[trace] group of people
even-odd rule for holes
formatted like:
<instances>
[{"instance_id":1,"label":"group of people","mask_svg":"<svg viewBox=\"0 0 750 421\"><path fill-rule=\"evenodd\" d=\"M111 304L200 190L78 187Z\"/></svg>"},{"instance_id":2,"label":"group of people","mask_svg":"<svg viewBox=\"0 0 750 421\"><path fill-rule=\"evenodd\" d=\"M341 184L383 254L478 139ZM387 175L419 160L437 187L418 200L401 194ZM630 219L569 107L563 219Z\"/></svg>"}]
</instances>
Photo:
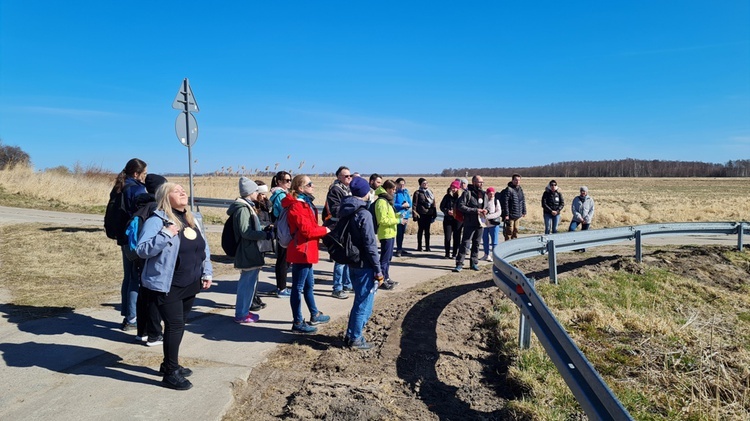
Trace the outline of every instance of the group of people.
<instances>
[{"instance_id":1,"label":"group of people","mask_svg":"<svg viewBox=\"0 0 750 421\"><path fill-rule=\"evenodd\" d=\"M417 251L430 252L430 227L437 217L437 200L426 179L420 177L418 190L410 195L404 179L386 180L376 173L365 179L342 165L336 172L336 178L327 190L320 224L315 203L315 185L308 176L279 171L272 179L270 191L263 181L239 177L239 196L228 209L237 243L233 266L241 271L237 287L234 322L241 324L256 323L260 316L253 312L265 306L257 296L258 278L268 252L275 251L276 288L270 295L290 298L292 333L315 334L318 325L329 322L330 318L317 307L314 294L314 265L319 262L319 242L343 219L350 220L352 244L360 251L361 259L355 264L334 263L332 297L343 299L354 296L344 344L354 349L366 350L372 348L362 333L372 313L374 298L378 289L391 290L399 284L389 276L392 257L410 254L403 247L404 234L410 218L418 223ZM123 249L122 330L137 329L136 340L151 346L163 344L162 383L167 387L184 391L193 386L187 378L193 371L179 365L179 350L188 314L199 291L212 285L212 269L208 242L188 205L188 197L183 187L155 174L148 174L146 163L136 158L129 161L116 180L113 193L122 194L125 209L132 216L140 209L145 221L135 252L144 261L138 266L125 257L125 238L117 238ZM490 187L484 190L482 176L452 181L439 205L443 218L445 258L456 260L455 272L461 271L468 254L472 270L478 270L480 239L484 245L484 259L488 259L498 240L500 224L506 241L517 237L520 219L526 215L526 205L519 174L515 174L501 193ZM542 198L546 234L556 232L564 201L553 179L546 188ZM593 218L594 204L585 185L573 202L573 218L569 230L588 229ZM273 243L277 226L282 218L293 238L286 247ZM303 300L310 316L305 320L302 309ZM290 266L292 277L291 287L286 283Z\"/></svg>"}]
</instances>

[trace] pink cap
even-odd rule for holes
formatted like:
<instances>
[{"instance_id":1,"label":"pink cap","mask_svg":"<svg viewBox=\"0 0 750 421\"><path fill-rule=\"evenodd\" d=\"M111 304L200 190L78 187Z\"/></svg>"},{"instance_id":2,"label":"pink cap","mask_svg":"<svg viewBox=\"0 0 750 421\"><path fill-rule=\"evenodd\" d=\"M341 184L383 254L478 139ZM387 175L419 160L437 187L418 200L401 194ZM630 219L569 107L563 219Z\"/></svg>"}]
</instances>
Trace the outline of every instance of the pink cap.
<instances>
[{"instance_id":1,"label":"pink cap","mask_svg":"<svg viewBox=\"0 0 750 421\"><path fill-rule=\"evenodd\" d=\"M452 188L460 189L460 183L457 179L450 184L451 189Z\"/></svg>"},{"instance_id":2,"label":"pink cap","mask_svg":"<svg viewBox=\"0 0 750 421\"><path fill-rule=\"evenodd\" d=\"M487 189L487 193L494 193L496 191L494 187L490 187Z\"/></svg>"}]
</instances>

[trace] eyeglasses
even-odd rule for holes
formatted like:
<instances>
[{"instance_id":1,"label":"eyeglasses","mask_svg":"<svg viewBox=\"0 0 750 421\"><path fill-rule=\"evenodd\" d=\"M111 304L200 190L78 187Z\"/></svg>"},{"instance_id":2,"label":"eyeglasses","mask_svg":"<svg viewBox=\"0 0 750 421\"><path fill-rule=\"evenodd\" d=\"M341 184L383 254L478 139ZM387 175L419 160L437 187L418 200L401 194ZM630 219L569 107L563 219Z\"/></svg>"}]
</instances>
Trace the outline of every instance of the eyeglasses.
<instances>
[{"instance_id":1,"label":"eyeglasses","mask_svg":"<svg viewBox=\"0 0 750 421\"><path fill-rule=\"evenodd\" d=\"M313 187L313 183L311 180L309 183L305 184L306 187Z\"/></svg>"}]
</instances>

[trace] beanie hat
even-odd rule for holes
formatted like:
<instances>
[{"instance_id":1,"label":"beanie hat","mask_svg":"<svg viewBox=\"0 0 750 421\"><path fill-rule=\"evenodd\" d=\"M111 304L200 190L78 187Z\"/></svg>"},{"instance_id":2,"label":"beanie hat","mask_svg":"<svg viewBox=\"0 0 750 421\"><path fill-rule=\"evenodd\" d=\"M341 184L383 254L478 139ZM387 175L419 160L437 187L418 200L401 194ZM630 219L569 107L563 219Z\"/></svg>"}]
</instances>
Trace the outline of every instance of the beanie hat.
<instances>
[{"instance_id":1,"label":"beanie hat","mask_svg":"<svg viewBox=\"0 0 750 421\"><path fill-rule=\"evenodd\" d=\"M588 187L586 186L581 186L580 189L580 191L586 191L584 192L588 193Z\"/></svg>"},{"instance_id":2,"label":"beanie hat","mask_svg":"<svg viewBox=\"0 0 750 421\"><path fill-rule=\"evenodd\" d=\"M353 196L360 197L364 197L368 195L370 191L370 187L368 181L361 177L354 177L351 182L349 186L351 192Z\"/></svg>"},{"instance_id":3,"label":"beanie hat","mask_svg":"<svg viewBox=\"0 0 750 421\"><path fill-rule=\"evenodd\" d=\"M452 188L460 189L460 181L458 180L454 180L450 185L451 189Z\"/></svg>"},{"instance_id":4,"label":"beanie hat","mask_svg":"<svg viewBox=\"0 0 750 421\"><path fill-rule=\"evenodd\" d=\"M146 175L144 184L145 184L147 192L155 195L158 188L167 182L166 178L162 176L157 174L150 173Z\"/></svg>"},{"instance_id":5,"label":"beanie hat","mask_svg":"<svg viewBox=\"0 0 750 421\"><path fill-rule=\"evenodd\" d=\"M494 187L490 187L485 191L488 193L494 193L496 191Z\"/></svg>"},{"instance_id":6,"label":"beanie hat","mask_svg":"<svg viewBox=\"0 0 750 421\"><path fill-rule=\"evenodd\" d=\"M245 197L250 195L258 190L257 184L253 181L246 177L242 176L239 180L239 193L241 197Z\"/></svg>"},{"instance_id":7,"label":"beanie hat","mask_svg":"<svg viewBox=\"0 0 750 421\"><path fill-rule=\"evenodd\" d=\"M258 185L258 190L257 188L258 193L266 193L269 191L267 185L263 184L264 185Z\"/></svg>"}]
</instances>

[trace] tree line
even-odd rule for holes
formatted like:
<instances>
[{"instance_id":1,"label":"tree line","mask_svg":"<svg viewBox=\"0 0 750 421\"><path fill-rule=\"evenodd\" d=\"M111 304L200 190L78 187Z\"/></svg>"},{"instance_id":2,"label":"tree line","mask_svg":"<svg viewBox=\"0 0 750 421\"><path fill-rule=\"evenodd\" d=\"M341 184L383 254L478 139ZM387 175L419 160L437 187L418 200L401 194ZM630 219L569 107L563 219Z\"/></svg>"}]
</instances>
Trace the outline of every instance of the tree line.
<instances>
[{"instance_id":1,"label":"tree line","mask_svg":"<svg viewBox=\"0 0 750 421\"><path fill-rule=\"evenodd\" d=\"M510 177L514 172L526 177L750 177L750 159L729 161L725 164L679 161L651 160L622 159L621 160L583 161L571 161L547 164L542 166L522 167L470 168L450 168L442 170L441 177L463 177L478 174L487 177Z\"/></svg>"}]
</instances>

